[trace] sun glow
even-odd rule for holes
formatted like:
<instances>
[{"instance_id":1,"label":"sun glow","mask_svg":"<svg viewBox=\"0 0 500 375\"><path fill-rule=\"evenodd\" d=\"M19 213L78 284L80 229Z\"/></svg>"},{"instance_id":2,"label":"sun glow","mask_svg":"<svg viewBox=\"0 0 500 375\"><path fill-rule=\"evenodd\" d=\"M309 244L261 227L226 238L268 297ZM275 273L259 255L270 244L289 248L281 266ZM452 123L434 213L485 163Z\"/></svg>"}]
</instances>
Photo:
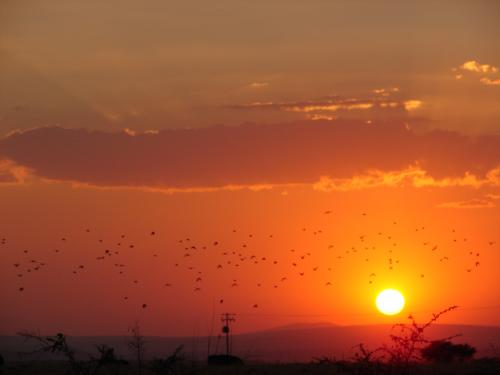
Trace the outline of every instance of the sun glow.
<instances>
[{"instance_id":1,"label":"sun glow","mask_svg":"<svg viewBox=\"0 0 500 375\"><path fill-rule=\"evenodd\" d=\"M386 315L393 315L397 314L402 311L405 304L405 300L403 294L397 290L391 289L386 289L379 293L376 299L376 306L380 312Z\"/></svg>"}]
</instances>

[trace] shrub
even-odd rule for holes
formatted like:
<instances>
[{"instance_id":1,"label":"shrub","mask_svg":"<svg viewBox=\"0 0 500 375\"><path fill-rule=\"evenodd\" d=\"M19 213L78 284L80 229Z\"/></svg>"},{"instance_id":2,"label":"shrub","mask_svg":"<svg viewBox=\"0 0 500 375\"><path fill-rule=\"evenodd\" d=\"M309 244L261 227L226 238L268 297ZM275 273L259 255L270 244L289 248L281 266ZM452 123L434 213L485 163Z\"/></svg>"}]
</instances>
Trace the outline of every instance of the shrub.
<instances>
[{"instance_id":1,"label":"shrub","mask_svg":"<svg viewBox=\"0 0 500 375\"><path fill-rule=\"evenodd\" d=\"M464 361L462 360L471 359L476 352L475 348L467 344L454 344L447 340L439 340L437 341L433 341L427 346L422 349L421 352L423 358L431 362L451 362L455 360Z\"/></svg>"}]
</instances>

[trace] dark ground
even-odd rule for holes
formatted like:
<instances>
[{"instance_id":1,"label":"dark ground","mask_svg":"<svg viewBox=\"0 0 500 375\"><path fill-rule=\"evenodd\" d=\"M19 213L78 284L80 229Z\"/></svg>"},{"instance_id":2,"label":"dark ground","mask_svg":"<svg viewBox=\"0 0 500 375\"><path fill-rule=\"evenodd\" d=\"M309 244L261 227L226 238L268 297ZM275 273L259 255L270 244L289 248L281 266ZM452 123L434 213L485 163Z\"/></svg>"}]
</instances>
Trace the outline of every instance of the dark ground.
<instances>
[{"instance_id":1,"label":"dark ground","mask_svg":"<svg viewBox=\"0 0 500 375\"><path fill-rule=\"evenodd\" d=\"M155 370L151 361L145 363L140 375L159 374L172 375L217 374L240 375L277 374L289 375L356 374L360 375L367 374L374 375L379 374L396 375L400 374L411 375L425 374L474 375L500 375L500 359L479 359L462 363L432 364L421 364L413 365L407 368L386 365L357 363L340 361L336 362L317 363L249 364L242 366L222 367L224 366L213 367L197 362L184 362L167 369ZM130 363L126 365L112 365L106 366L94 372L83 372L79 373L72 371L65 361L24 361L22 362L7 362L0 371L2 375L20 374L33 375L37 374L44 375L74 374L83 375L100 375L139 374L136 363Z\"/></svg>"}]
</instances>

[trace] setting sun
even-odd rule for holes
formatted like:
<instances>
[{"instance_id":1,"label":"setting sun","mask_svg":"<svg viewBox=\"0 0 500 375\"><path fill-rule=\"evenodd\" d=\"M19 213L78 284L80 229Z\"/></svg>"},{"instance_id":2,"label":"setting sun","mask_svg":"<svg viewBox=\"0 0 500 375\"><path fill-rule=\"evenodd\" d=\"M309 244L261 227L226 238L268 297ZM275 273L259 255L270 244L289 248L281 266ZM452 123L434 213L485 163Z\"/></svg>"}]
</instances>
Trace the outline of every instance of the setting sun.
<instances>
[{"instance_id":1,"label":"setting sun","mask_svg":"<svg viewBox=\"0 0 500 375\"><path fill-rule=\"evenodd\" d=\"M399 313L403 309L405 302L404 296L398 290L390 289L386 289L379 293L376 299L376 306L380 312L386 315L394 315Z\"/></svg>"}]
</instances>

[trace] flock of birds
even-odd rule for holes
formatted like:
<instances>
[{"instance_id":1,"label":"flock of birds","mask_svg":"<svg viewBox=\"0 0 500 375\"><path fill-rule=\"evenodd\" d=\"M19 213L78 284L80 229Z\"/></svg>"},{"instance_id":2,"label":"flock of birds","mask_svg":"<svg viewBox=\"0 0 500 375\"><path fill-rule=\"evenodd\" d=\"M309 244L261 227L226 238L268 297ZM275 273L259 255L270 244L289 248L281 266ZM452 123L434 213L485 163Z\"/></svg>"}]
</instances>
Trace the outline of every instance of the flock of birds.
<instances>
[{"instance_id":1,"label":"flock of birds","mask_svg":"<svg viewBox=\"0 0 500 375\"><path fill-rule=\"evenodd\" d=\"M226 235L239 241L239 245L235 246L227 238L201 243L190 237L185 237L175 240L175 247L160 251L145 250L146 247L166 247L163 238L154 243L160 234L155 230L143 234L149 238L146 245L131 241L126 233L115 239L93 238L93 230L87 228L82 231L94 243L99 254L91 260L87 254L77 254L87 259L71 266L70 272L74 275L84 274L94 266L94 262L103 262L128 284L140 284L140 279L128 273L130 253L139 253L141 257L150 256L164 262L180 272L188 272L182 280L192 280L192 293L200 293L209 277L221 279L230 276L227 282L227 288L238 288L242 281L252 283L255 288L279 288L293 278L303 278L312 273L321 273L327 277L345 259L352 257L369 264L375 254L385 257L385 266L381 269L380 264L367 275L367 284L375 284L379 273L392 272L401 262L400 256L408 256L399 251L398 235L380 231L369 234L359 234L352 245L347 247L321 241L323 248L303 251L293 248L279 250L279 242L270 245L273 251L267 255L262 254L252 241L258 236L251 232L242 234L240 230L233 229ZM34 281L27 275L42 274L50 265L48 254L44 252L43 259L33 255L40 252L12 247L6 237L0 240L0 249L8 247L15 252L19 260L11 265L19 282L16 287L19 293L26 293L29 283ZM459 237L456 229L450 229L448 243L440 244L425 240L418 244L424 252L430 254L441 263L450 262L452 244L467 244L468 238ZM463 271L470 273L480 267L481 251L465 247L463 254L453 253L455 257L465 255L468 266ZM70 236L61 237L51 251L51 257L58 256L71 250L72 245ZM236 276L245 275L237 270L250 265L257 267L264 265L276 268L256 269L254 280L242 280ZM300 228L298 232L309 233L311 239L329 236L321 229L311 230L307 228ZM275 278L272 283L257 282L257 276L262 272L269 273L269 269ZM425 239L426 233L426 226L419 226L413 230ZM275 234L259 235L260 240L276 241ZM190 261L204 253L206 258L201 262L201 266ZM336 284L332 279L324 279L322 283L324 287L331 287ZM174 288L178 285L172 281L165 281L161 287ZM138 308L146 309L150 305L145 301L139 301ZM224 304L225 299L221 291L216 303ZM335 216L331 209L321 213L324 215ZM484 246L495 246L495 241L486 241ZM255 310L260 304L253 302L248 305ZM417 278L425 278L425 272L418 272ZM120 298L129 300L129 295L125 292ZM334 263L326 265L325 258ZM393 221L392 225L397 226L399 222ZM318 250L324 252L318 257ZM364 218L368 213L360 213Z\"/></svg>"}]
</instances>

